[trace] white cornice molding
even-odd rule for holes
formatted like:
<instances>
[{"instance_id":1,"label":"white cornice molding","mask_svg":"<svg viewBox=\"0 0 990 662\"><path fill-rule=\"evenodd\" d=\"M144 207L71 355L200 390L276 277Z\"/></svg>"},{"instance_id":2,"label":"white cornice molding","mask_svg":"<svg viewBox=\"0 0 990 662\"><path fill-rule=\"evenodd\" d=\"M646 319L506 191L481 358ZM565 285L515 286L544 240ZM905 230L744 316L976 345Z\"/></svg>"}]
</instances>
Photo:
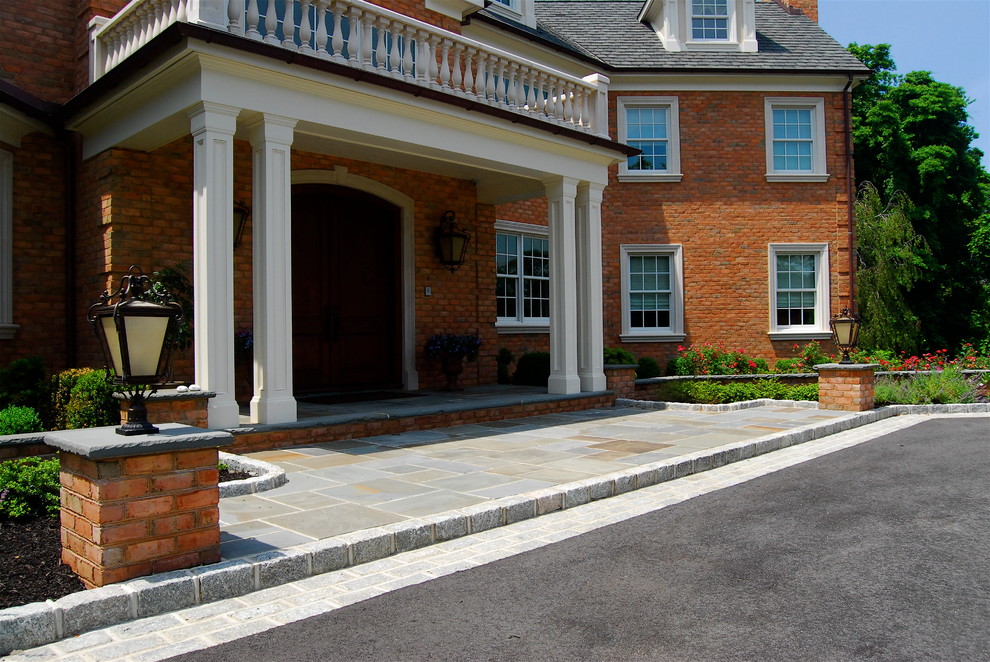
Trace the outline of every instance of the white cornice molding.
<instances>
[{"instance_id":1,"label":"white cornice molding","mask_svg":"<svg viewBox=\"0 0 990 662\"><path fill-rule=\"evenodd\" d=\"M768 71L756 74L749 72L712 74L701 70L696 73L692 72L664 73L649 72L635 73L610 72L610 92L650 91L661 92L686 91L709 91L780 92L810 92L815 93L842 92L848 82L848 78L831 73L798 75Z\"/></svg>"}]
</instances>

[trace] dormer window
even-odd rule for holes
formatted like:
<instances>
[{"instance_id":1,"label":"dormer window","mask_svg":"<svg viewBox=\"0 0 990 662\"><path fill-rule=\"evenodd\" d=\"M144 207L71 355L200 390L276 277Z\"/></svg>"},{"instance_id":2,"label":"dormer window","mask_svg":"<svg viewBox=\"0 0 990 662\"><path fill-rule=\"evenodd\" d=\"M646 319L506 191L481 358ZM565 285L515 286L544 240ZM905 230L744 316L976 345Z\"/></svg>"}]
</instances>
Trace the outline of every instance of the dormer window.
<instances>
[{"instance_id":1,"label":"dormer window","mask_svg":"<svg viewBox=\"0 0 990 662\"><path fill-rule=\"evenodd\" d=\"M666 50L674 52L683 51L725 51L758 52L755 25L755 0L647 0L638 17L652 26Z\"/></svg>"},{"instance_id":2,"label":"dormer window","mask_svg":"<svg viewBox=\"0 0 990 662\"><path fill-rule=\"evenodd\" d=\"M536 28L535 10L533 6L534 0L492 0L486 8L532 28Z\"/></svg>"},{"instance_id":3,"label":"dormer window","mask_svg":"<svg viewBox=\"0 0 990 662\"><path fill-rule=\"evenodd\" d=\"M693 40L719 40L723 41L728 39L729 25L728 0L692 0L692 13L691 20Z\"/></svg>"}]
</instances>

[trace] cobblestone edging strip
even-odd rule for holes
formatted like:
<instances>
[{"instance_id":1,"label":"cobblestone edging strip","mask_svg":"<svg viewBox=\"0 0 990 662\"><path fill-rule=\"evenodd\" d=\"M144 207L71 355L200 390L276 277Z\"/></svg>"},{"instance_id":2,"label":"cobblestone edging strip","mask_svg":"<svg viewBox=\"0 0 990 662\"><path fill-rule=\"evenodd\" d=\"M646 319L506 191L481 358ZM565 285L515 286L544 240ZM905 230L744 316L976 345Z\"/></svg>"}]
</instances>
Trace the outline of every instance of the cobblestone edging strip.
<instances>
[{"instance_id":1,"label":"cobblestone edging strip","mask_svg":"<svg viewBox=\"0 0 990 662\"><path fill-rule=\"evenodd\" d=\"M270 490L284 485L288 480L285 471L273 464L228 453L220 452L219 457L220 462L228 466L231 470L248 472L254 475L250 478L242 480L219 483L219 492L220 498L239 496Z\"/></svg>"},{"instance_id":2,"label":"cobblestone edging strip","mask_svg":"<svg viewBox=\"0 0 990 662\"><path fill-rule=\"evenodd\" d=\"M595 501L712 469L904 414L990 413L990 404L967 405L898 406L851 414L846 418L764 436L629 469L596 478L565 484L458 510L333 537L294 547L206 566L150 576L71 595L57 600L0 610L0 655L42 645L98 628L228 598L368 562ZM814 403L790 403L783 401L757 401L715 406L623 401L621 406L692 411L733 411L766 405L814 407Z\"/></svg>"}]
</instances>

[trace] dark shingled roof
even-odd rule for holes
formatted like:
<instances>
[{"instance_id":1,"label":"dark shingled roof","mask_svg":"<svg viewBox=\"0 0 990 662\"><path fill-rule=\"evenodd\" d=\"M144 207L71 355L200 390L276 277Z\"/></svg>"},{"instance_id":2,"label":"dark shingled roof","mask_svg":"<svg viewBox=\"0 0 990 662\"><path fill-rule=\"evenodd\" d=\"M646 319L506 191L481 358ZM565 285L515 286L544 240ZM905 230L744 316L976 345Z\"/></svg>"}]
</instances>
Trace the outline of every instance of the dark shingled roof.
<instances>
[{"instance_id":1,"label":"dark shingled roof","mask_svg":"<svg viewBox=\"0 0 990 662\"><path fill-rule=\"evenodd\" d=\"M667 51L650 25L636 20L643 6L643 0L539 0L534 5L539 28L533 30L489 11L483 12L488 21L500 24L583 58L595 60L611 70L641 71L674 70L817 72L848 72L868 74L868 69L815 23L803 15L791 15L773 1L759 1L755 3L756 28L759 53L727 52Z\"/></svg>"}]
</instances>

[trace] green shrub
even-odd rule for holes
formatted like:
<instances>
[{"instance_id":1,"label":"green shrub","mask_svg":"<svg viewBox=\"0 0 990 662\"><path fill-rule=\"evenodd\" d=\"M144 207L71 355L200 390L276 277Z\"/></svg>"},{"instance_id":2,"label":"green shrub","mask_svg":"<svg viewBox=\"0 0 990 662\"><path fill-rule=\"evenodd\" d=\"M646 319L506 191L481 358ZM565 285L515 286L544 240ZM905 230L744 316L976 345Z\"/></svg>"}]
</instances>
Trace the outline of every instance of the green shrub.
<instances>
[{"instance_id":1,"label":"green shrub","mask_svg":"<svg viewBox=\"0 0 990 662\"><path fill-rule=\"evenodd\" d=\"M71 390L69 402L66 407L68 429L72 429L119 425L120 421L120 405L113 397L114 388L106 379L103 370L92 370L79 376Z\"/></svg>"},{"instance_id":2,"label":"green shrub","mask_svg":"<svg viewBox=\"0 0 990 662\"><path fill-rule=\"evenodd\" d=\"M547 386L551 368L550 354L546 352L531 352L522 355L517 362L515 372L513 376L513 383L517 385Z\"/></svg>"},{"instance_id":3,"label":"green shrub","mask_svg":"<svg viewBox=\"0 0 990 662\"><path fill-rule=\"evenodd\" d=\"M776 361L774 365L774 371L777 373L798 373L803 372L801 360L800 358L781 358Z\"/></svg>"},{"instance_id":4,"label":"green shrub","mask_svg":"<svg viewBox=\"0 0 990 662\"><path fill-rule=\"evenodd\" d=\"M45 368L42 360L36 357L13 360L6 368L0 369L0 409L13 405L30 407L38 411L47 399L48 393L45 377Z\"/></svg>"},{"instance_id":5,"label":"green shrub","mask_svg":"<svg viewBox=\"0 0 990 662\"><path fill-rule=\"evenodd\" d=\"M71 398L72 390L78 380L82 375L92 371L91 367L81 369L69 369L52 376L50 383L50 405L42 411L43 422L47 430L54 430L69 429L67 408Z\"/></svg>"},{"instance_id":6,"label":"green shrub","mask_svg":"<svg viewBox=\"0 0 990 662\"><path fill-rule=\"evenodd\" d=\"M660 398L667 401L712 404L729 403L767 398L781 400L805 400L818 401L818 384L796 385L792 386L781 383L775 379L761 379L750 382L736 382L725 384L707 380L688 380L672 382L663 385L660 392Z\"/></svg>"},{"instance_id":7,"label":"green shrub","mask_svg":"<svg viewBox=\"0 0 990 662\"><path fill-rule=\"evenodd\" d=\"M627 350L620 348L604 347L603 354L604 364L609 365L632 365L636 364L636 360L633 354Z\"/></svg>"},{"instance_id":8,"label":"green shrub","mask_svg":"<svg viewBox=\"0 0 990 662\"><path fill-rule=\"evenodd\" d=\"M45 460L35 457L0 462L0 517L11 518L25 518L57 515L59 511L59 462L56 458Z\"/></svg>"},{"instance_id":9,"label":"green shrub","mask_svg":"<svg viewBox=\"0 0 990 662\"><path fill-rule=\"evenodd\" d=\"M977 396L976 384L968 380L957 366L950 366L941 371L901 378L891 377L880 377L875 384L874 401L877 405L899 404L931 404L970 403L975 401Z\"/></svg>"},{"instance_id":10,"label":"green shrub","mask_svg":"<svg viewBox=\"0 0 990 662\"><path fill-rule=\"evenodd\" d=\"M512 379L509 370L510 366L515 359L514 355L509 349L502 347L497 354L497 383L502 384L512 384Z\"/></svg>"},{"instance_id":11,"label":"green shrub","mask_svg":"<svg viewBox=\"0 0 990 662\"><path fill-rule=\"evenodd\" d=\"M0 435L20 434L38 432L43 431L43 426L40 418L35 410L29 407L11 406L0 411Z\"/></svg>"},{"instance_id":12,"label":"green shrub","mask_svg":"<svg viewBox=\"0 0 990 662\"><path fill-rule=\"evenodd\" d=\"M645 379L662 376L662 373L660 367L656 360L650 357L641 357L638 362L638 367L636 373L636 379Z\"/></svg>"}]
</instances>

